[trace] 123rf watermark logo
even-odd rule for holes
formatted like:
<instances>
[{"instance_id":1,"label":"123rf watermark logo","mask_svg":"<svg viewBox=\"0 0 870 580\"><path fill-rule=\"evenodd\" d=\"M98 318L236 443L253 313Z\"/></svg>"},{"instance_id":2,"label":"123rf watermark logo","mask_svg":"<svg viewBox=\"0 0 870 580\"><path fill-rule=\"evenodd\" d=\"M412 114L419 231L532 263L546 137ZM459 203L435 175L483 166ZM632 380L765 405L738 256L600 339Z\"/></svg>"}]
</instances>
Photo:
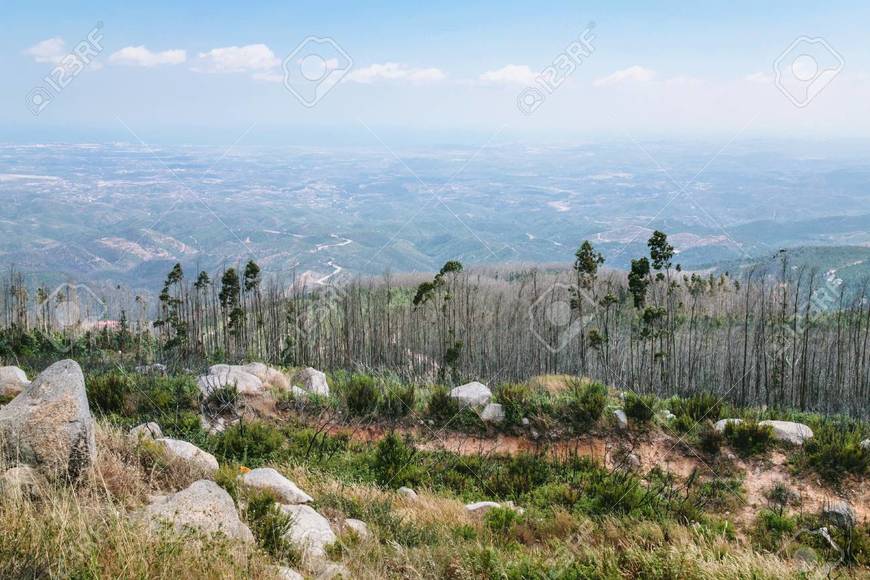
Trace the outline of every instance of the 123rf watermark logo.
<instances>
[{"instance_id":1,"label":"123rf watermark logo","mask_svg":"<svg viewBox=\"0 0 870 580\"><path fill-rule=\"evenodd\" d=\"M48 105L70 85L94 60L103 50L102 39L103 22L97 22L85 39L79 42L71 52L58 60L56 66L42 79L42 83L32 88L25 97L25 104L30 112L35 116L39 116Z\"/></svg>"},{"instance_id":2,"label":"123rf watermark logo","mask_svg":"<svg viewBox=\"0 0 870 580\"><path fill-rule=\"evenodd\" d=\"M797 108L805 108L838 76L845 66L845 59L824 38L816 37L800 36L777 58L773 65L776 86Z\"/></svg>"},{"instance_id":3,"label":"123rf watermark logo","mask_svg":"<svg viewBox=\"0 0 870 580\"><path fill-rule=\"evenodd\" d=\"M595 23L591 21L577 38L567 45L563 52L556 56L550 65L543 69L535 78L534 83L524 88L516 97L517 108L525 115L531 115L564 83L566 79L593 54L595 49L593 42L596 38L594 33Z\"/></svg>"},{"instance_id":4,"label":"123rf watermark logo","mask_svg":"<svg viewBox=\"0 0 870 580\"><path fill-rule=\"evenodd\" d=\"M282 66L284 74L283 85L304 107L312 108L350 72L354 62L348 54L333 38L308 36L283 60Z\"/></svg>"},{"instance_id":5,"label":"123rf watermark logo","mask_svg":"<svg viewBox=\"0 0 870 580\"><path fill-rule=\"evenodd\" d=\"M529 307L528 312L530 329L534 337L552 353L559 352L565 348L589 326L598 314L598 306L594 299L582 289L562 283L554 283L552 287L543 292Z\"/></svg>"}]
</instances>

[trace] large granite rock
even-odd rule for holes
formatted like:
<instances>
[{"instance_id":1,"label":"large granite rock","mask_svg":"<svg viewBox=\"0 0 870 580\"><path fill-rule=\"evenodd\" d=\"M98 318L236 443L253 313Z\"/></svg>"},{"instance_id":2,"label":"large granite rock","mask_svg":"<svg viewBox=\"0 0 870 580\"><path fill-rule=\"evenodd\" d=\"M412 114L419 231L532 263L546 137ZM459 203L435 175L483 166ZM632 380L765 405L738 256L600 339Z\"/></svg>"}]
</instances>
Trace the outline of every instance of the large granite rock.
<instances>
[{"instance_id":1,"label":"large granite rock","mask_svg":"<svg viewBox=\"0 0 870 580\"><path fill-rule=\"evenodd\" d=\"M239 476L242 484L250 488L269 491L275 495L279 503L290 504L301 504L313 501L313 498L300 489L291 481L272 468L258 468Z\"/></svg>"},{"instance_id":2,"label":"large granite rock","mask_svg":"<svg viewBox=\"0 0 870 580\"><path fill-rule=\"evenodd\" d=\"M774 439L787 442L794 445L803 445L804 441L813 437L813 431L807 426L803 424L795 422L772 420L759 421L759 425L770 426L772 430L772 435Z\"/></svg>"},{"instance_id":3,"label":"large granite rock","mask_svg":"<svg viewBox=\"0 0 870 580\"><path fill-rule=\"evenodd\" d=\"M309 393L324 396L328 396L330 391L327 379L325 373L310 367L306 367L297 373L294 381L301 384L303 389Z\"/></svg>"},{"instance_id":4,"label":"large granite rock","mask_svg":"<svg viewBox=\"0 0 870 580\"><path fill-rule=\"evenodd\" d=\"M487 386L475 381L470 383L453 388L450 392L450 396L457 401L464 407L484 407L490 403L492 398L492 393Z\"/></svg>"},{"instance_id":5,"label":"large granite rock","mask_svg":"<svg viewBox=\"0 0 870 580\"><path fill-rule=\"evenodd\" d=\"M89 408L82 371L76 361L64 360L52 365L44 371L13 400L0 409L0 438L4 455L10 460L32 465L51 478L75 479L90 467L96 457L94 421Z\"/></svg>"},{"instance_id":6,"label":"large granite rock","mask_svg":"<svg viewBox=\"0 0 870 580\"><path fill-rule=\"evenodd\" d=\"M200 480L174 495L156 497L152 503L145 508L145 514L154 523L168 522L178 531L191 529L207 534L220 533L230 538L250 543L254 541L253 533L240 519L231 496L213 481Z\"/></svg>"},{"instance_id":7,"label":"large granite rock","mask_svg":"<svg viewBox=\"0 0 870 580\"><path fill-rule=\"evenodd\" d=\"M305 558L317 560L323 559L326 554L326 547L335 542L337 537L332 530L328 520L308 505L300 504L296 505L281 505L280 509L291 517L291 527L285 535L286 539L302 550Z\"/></svg>"},{"instance_id":8,"label":"large granite rock","mask_svg":"<svg viewBox=\"0 0 870 580\"><path fill-rule=\"evenodd\" d=\"M235 386L239 394L252 395L261 393L264 389L263 383L258 377L243 369L243 367L227 365L213 365L209 370L207 375L200 376L197 380L197 384L203 395L207 397L216 390L230 386Z\"/></svg>"},{"instance_id":9,"label":"large granite rock","mask_svg":"<svg viewBox=\"0 0 870 580\"><path fill-rule=\"evenodd\" d=\"M192 468L201 470L207 474L212 474L219 469L219 464L217 460L213 455L186 441L167 438L156 439L157 443L163 446L168 458L172 461L179 461L185 463Z\"/></svg>"},{"instance_id":10,"label":"large granite rock","mask_svg":"<svg viewBox=\"0 0 870 580\"><path fill-rule=\"evenodd\" d=\"M21 393L30 383L24 371L15 366L4 366L0 368L0 396L5 397L14 397Z\"/></svg>"}]
</instances>

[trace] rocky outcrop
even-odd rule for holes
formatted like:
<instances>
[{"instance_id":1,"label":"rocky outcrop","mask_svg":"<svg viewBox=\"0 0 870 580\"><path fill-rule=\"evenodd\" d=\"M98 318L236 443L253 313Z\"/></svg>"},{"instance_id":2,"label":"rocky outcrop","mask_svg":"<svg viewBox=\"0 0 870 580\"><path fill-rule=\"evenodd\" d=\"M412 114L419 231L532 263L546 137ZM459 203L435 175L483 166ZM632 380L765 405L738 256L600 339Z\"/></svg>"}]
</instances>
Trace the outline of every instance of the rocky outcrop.
<instances>
[{"instance_id":1,"label":"rocky outcrop","mask_svg":"<svg viewBox=\"0 0 870 580\"><path fill-rule=\"evenodd\" d=\"M297 373L293 382L299 383L306 392L321 396L328 396L330 391L326 375L320 371L310 367L306 367Z\"/></svg>"},{"instance_id":2,"label":"rocky outcrop","mask_svg":"<svg viewBox=\"0 0 870 580\"><path fill-rule=\"evenodd\" d=\"M807 426L803 424L795 422L772 420L759 421L759 425L772 427L772 435L774 439L796 445L802 445L808 439L813 437L813 431Z\"/></svg>"},{"instance_id":3,"label":"rocky outcrop","mask_svg":"<svg viewBox=\"0 0 870 580\"><path fill-rule=\"evenodd\" d=\"M4 366L0 368L0 397L14 397L21 393L30 383L24 371L15 366Z\"/></svg>"},{"instance_id":4,"label":"rocky outcrop","mask_svg":"<svg viewBox=\"0 0 870 580\"><path fill-rule=\"evenodd\" d=\"M472 382L453 388L450 392L450 396L458 402L462 407L484 407L490 403L492 398L492 392L487 386L477 382Z\"/></svg>"},{"instance_id":5,"label":"rocky outcrop","mask_svg":"<svg viewBox=\"0 0 870 580\"><path fill-rule=\"evenodd\" d=\"M219 533L233 539L249 543L255 541L252 532L239 518L233 499L225 490L212 481L200 480L181 491L169 496L160 496L153 499L152 503L145 508L145 516L156 525L166 521L179 531L189 529L208 534Z\"/></svg>"},{"instance_id":6,"label":"rocky outcrop","mask_svg":"<svg viewBox=\"0 0 870 580\"><path fill-rule=\"evenodd\" d=\"M258 468L240 476L241 483L247 487L255 489L268 491L274 494L279 503L290 504L303 504L313 501L313 498L300 489L291 481L272 468Z\"/></svg>"},{"instance_id":7,"label":"rocky outcrop","mask_svg":"<svg viewBox=\"0 0 870 580\"><path fill-rule=\"evenodd\" d=\"M192 468L201 470L207 474L212 474L219 469L219 464L217 460L213 455L186 441L167 438L156 439L157 443L163 446L168 458L172 461L178 461L183 462Z\"/></svg>"},{"instance_id":8,"label":"rocky outcrop","mask_svg":"<svg viewBox=\"0 0 870 580\"><path fill-rule=\"evenodd\" d=\"M505 417L505 413L502 405L495 403L488 403L480 413L480 419L485 422L497 424L501 423Z\"/></svg>"},{"instance_id":9,"label":"rocky outcrop","mask_svg":"<svg viewBox=\"0 0 870 580\"><path fill-rule=\"evenodd\" d=\"M10 460L25 463L33 466L52 478L75 479L91 466L96 457L94 421L89 408L82 371L76 361L64 360L52 365L44 371L14 399L0 409L0 439L4 455Z\"/></svg>"},{"instance_id":10,"label":"rocky outcrop","mask_svg":"<svg viewBox=\"0 0 870 580\"><path fill-rule=\"evenodd\" d=\"M158 439L163 438L162 430L158 424L154 422L148 422L132 428L129 433L129 437L134 443L144 439Z\"/></svg>"},{"instance_id":11,"label":"rocky outcrop","mask_svg":"<svg viewBox=\"0 0 870 580\"><path fill-rule=\"evenodd\" d=\"M243 365L239 368L257 377L265 386L281 390L289 390L290 384L286 376L279 370L268 366L263 363L256 362Z\"/></svg>"},{"instance_id":12,"label":"rocky outcrop","mask_svg":"<svg viewBox=\"0 0 870 580\"><path fill-rule=\"evenodd\" d=\"M821 515L822 520L833 524L843 529L850 529L854 527L856 522L856 514L853 508L848 504L844 502L837 502L823 508Z\"/></svg>"},{"instance_id":13,"label":"rocky outcrop","mask_svg":"<svg viewBox=\"0 0 870 580\"><path fill-rule=\"evenodd\" d=\"M285 536L287 540L302 550L305 558L311 560L322 560L326 555L326 547L335 542L337 537L332 530L328 520L312 508L303 504L297 505L280 505L280 509L291 517L291 525Z\"/></svg>"}]
</instances>

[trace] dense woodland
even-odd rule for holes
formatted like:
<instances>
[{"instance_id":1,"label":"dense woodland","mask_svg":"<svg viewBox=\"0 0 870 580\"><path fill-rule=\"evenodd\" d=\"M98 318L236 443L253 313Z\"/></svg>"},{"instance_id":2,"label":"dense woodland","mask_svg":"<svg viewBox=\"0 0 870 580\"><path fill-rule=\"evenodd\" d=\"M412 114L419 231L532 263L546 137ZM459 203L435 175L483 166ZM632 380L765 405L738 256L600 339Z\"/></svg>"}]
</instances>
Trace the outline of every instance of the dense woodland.
<instances>
[{"instance_id":1,"label":"dense woodland","mask_svg":"<svg viewBox=\"0 0 870 580\"><path fill-rule=\"evenodd\" d=\"M787 251L771 257L769 265L727 276L683 272L665 234L657 232L648 240L649 255L633 260L630 273L606 270L603 257L587 241L576 251L573 269L467 268L451 260L433 277L409 275L314 281L306 275L283 281L264 274L254 262L214 274L185 272L179 264L172 269L159 296L150 303L140 296L125 307L109 307L109 299L87 296L91 303L99 299L99 320L87 319L95 305L83 303L81 287L69 287L60 292L28 288L20 275L12 273L4 285L2 311L5 338L0 353L5 360L16 356L20 337L45 336L60 350L97 347L125 352L141 362L161 362L190 368L208 361L257 359L280 365L391 371L414 381L453 383L470 379L507 383L540 374L566 373L587 376L621 388L664 395L711 391L740 405L765 405L867 417L870 398L870 303L867 283L853 288L839 282L834 274L790 266Z\"/></svg>"}]
</instances>

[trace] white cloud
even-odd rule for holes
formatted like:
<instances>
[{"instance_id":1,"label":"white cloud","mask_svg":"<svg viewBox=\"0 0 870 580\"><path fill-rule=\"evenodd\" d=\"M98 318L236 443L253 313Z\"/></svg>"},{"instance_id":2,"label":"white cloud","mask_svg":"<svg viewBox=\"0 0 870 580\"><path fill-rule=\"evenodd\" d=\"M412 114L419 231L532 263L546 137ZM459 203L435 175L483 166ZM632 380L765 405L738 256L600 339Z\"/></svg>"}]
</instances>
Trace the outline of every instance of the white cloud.
<instances>
[{"instance_id":1,"label":"white cloud","mask_svg":"<svg viewBox=\"0 0 870 580\"><path fill-rule=\"evenodd\" d=\"M609 86L619 84L626 82L647 82L653 80L656 73L652 70L639 65L635 65L624 69L618 70L611 74L593 81L593 85L597 87Z\"/></svg>"},{"instance_id":2,"label":"white cloud","mask_svg":"<svg viewBox=\"0 0 870 580\"><path fill-rule=\"evenodd\" d=\"M64 40L60 37L54 37L42 41L22 52L31 57L38 63L49 63L56 64L60 62L62 58L68 54L66 49Z\"/></svg>"},{"instance_id":3,"label":"white cloud","mask_svg":"<svg viewBox=\"0 0 870 580\"><path fill-rule=\"evenodd\" d=\"M480 75L480 80L486 82L511 84L530 85L535 81L537 74L526 65L521 65L509 64L500 69L488 71Z\"/></svg>"},{"instance_id":4,"label":"white cloud","mask_svg":"<svg viewBox=\"0 0 870 580\"><path fill-rule=\"evenodd\" d=\"M245 72L260 72L269 71L280 66L281 62L269 47L264 44L253 44L251 45L216 48L204 53L199 53L200 64L194 70L201 72L222 73Z\"/></svg>"},{"instance_id":5,"label":"white cloud","mask_svg":"<svg viewBox=\"0 0 870 580\"><path fill-rule=\"evenodd\" d=\"M773 77L764 73L760 72L756 72L744 77L744 81L763 84L768 84L773 82Z\"/></svg>"},{"instance_id":6,"label":"white cloud","mask_svg":"<svg viewBox=\"0 0 870 580\"><path fill-rule=\"evenodd\" d=\"M365 68L354 70L347 77L346 79L361 83L372 83L379 80L404 80L414 82L434 82L444 80L447 76L444 72L437 68L413 68L403 64L390 62L382 64L373 64Z\"/></svg>"},{"instance_id":7,"label":"white cloud","mask_svg":"<svg viewBox=\"0 0 870 580\"><path fill-rule=\"evenodd\" d=\"M144 46L128 46L112 54L109 58L110 63L135 66L152 67L166 64L171 65L184 63L187 58L186 50L170 50L159 52L153 52L149 50Z\"/></svg>"}]
</instances>

